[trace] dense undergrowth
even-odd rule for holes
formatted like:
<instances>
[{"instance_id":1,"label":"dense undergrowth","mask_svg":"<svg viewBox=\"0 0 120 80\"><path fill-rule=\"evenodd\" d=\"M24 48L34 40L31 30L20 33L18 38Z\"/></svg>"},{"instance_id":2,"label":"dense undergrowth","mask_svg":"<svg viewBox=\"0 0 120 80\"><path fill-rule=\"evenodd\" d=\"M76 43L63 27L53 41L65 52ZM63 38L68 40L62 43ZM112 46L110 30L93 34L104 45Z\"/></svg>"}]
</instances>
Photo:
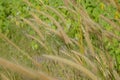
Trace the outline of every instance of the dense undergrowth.
<instances>
[{"instance_id":1,"label":"dense undergrowth","mask_svg":"<svg viewBox=\"0 0 120 80\"><path fill-rule=\"evenodd\" d=\"M2 0L0 3L0 61L0 68L1 80L120 80L120 50L120 24L119 20L120 16L119 5L119 1L117 0L62 0L28 0L18 0L20 1L12 0Z\"/></svg>"}]
</instances>

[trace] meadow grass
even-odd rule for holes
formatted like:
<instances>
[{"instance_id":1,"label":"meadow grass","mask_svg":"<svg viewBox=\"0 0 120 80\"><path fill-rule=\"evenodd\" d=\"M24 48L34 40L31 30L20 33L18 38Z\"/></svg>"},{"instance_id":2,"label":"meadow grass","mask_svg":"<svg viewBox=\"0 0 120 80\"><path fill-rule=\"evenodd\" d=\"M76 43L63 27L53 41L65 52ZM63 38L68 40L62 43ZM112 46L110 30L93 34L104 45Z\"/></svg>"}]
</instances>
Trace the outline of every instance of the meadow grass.
<instances>
[{"instance_id":1,"label":"meadow grass","mask_svg":"<svg viewBox=\"0 0 120 80\"><path fill-rule=\"evenodd\" d=\"M91 18L83 7L74 0L71 0L74 2L72 2L68 0L63 0L64 4L64 5L56 7L53 7L44 3L44 1L40 0L39 1L41 9L36 9L34 5L29 1L28 0L24 0L24 1L30 8L28 15L31 15L28 17L23 17L21 16L16 19L19 22L18 29L21 33L21 38L26 37L23 39L19 39L25 43L22 43L18 46L16 42L4 34L0 32L0 37L2 41L7 42L4 44L2 44L7 46L6 49L7 51L7 47L11 47L13 52L14 53L12 54L17 56L13 56L11 55L8 59L5 57L0 57L0 70L1 80L120 80L119 71L115 68L116 64L116 60L108 53L107 49L104 48L105 44L104 40L108 38L108 41L112 41L112 39L116 39L116 40L120 41L120 39L119 35L118 35L113 32L107 30L102 26ZM102 15L100 17L113 26L114 30L119 31L120 31L119 26L113 21ZM32 41L36 43L32 46L35 51L35 52L31 50L29 43ZM70 33L72 29L74 29L74 33L72 37ZM31 34L28 30L28 27L33 32ZM70 19L71 21L70 25L67 24ZM13 34L17 37L18 35ZM23 25L23 27L20 26ZM24 48L21 47L24 46Z\"/></svg>"}]
</instances>

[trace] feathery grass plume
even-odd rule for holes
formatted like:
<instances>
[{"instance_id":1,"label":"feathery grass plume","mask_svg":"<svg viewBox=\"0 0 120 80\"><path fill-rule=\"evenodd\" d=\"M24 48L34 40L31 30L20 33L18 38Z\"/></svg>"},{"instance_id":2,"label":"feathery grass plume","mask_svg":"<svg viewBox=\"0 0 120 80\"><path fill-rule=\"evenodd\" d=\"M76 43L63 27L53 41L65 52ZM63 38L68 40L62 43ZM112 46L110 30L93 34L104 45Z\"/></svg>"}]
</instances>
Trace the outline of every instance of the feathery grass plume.
<instances>
[{"instance_id":1,"label":"feathery grass plume","mask_svg":"<svg viewBox=\"0 0 120 80\"><path fill-rule=\"evenodd\" d=\"M91 54L95 56L95 52L92 44L90 39L87 26L85 26L85 29L84 33L85 39L89 48ZM86 25L85 23L84 25Z\"/></svg>"},{"instance_id":2,"label":"feathery grass plume","mask_svg":"<svg viewBox=\"0 0 120 80\"><path fill-rule=\"evenodd\" d=\"M71 55L73 54L66 52L68 51L60 51L63 53L67 56L71 58L71 59L77 63L82 65L83 63L81 59L76 55ZM75 58L75 56L76 56L76 57Z\"/></svg>"},{"instance_id":3,"label":"feathery grass plume","mask_svg":"<svg viewBox=\"0 0 120 80\"><path fill-rule=\"evenodd\" d=\"M120 31L120 29L119 25L118 25L114 22L106 17L102 15L100 17L106 21L107 23L108 21L108 24L112 25L112 28L113 26L115 30Z\"/></svg>"},{"instance_id":4,"label":"feathery grass plume","mask_svg":"<svg viewBox=\"0 0 120 80\"><path fill-rule=\"evenodd\" d=\"M101 34L100 32L96 32L97 31L101 30L103 32L106 33L106 36L111 36L111 35L117 38L117 39L119 39L119 37L116 37L113 33L109 32L107 34L106 31L101 28L101 26L93 21L89 16L89 15L84 11L84 9L80 6L80 10L79 11L80 11L80 14L82 15L81 17L82 17L82 19L84 24L82 25L86 26L84 31L84 28L82 29L86 35L87 34L88 36L84 35L85 38L86 38L86 40L89 46L89 48L93 47L93 45L91 44L90 40L91 41L89 37L89 35L88 35L89 33L88 32L91 31L91 32L96 32L98 36ZM45 15L45 13L44 12L41 13L46 16L49 16L49 18L51 18L51 16L48 15ZM96 53L94 52L93 48L92 49L90 49L92 53ZM73 11L78 14L78 11L76 12L76 11ZM54 21L54 19L50 19ZM95 26L97 26L96 28ZM72 9L71 9L72 10ZM57 23L56 24L57 24ZM60 28L60 27L59 27ZM55 31L54 31L55 32ZM98 34L99 33L99 34Z\"/></svg>"},{"instance_id":5,"label":"feathery grass plume","mask_svg":"<svg viewBox=\"0 0 120 80\"><path fill-rule=\"evenodd\" d=\"M92 43L95 41L91 38L92 34L96 34L95 35L100 38L97 39L100 44L104 43L105 42L100 42L103 37L102 35L106 35L104 37L106 38L110 38L111 40L111 37L120 40L120 37L112 32L105 30L101 25L97 23L92 19L91 18L86 11L81 5L77 4L75 0L71 0L74 2L72 2L69 0L64 0L66 6L60 6L57 8L44 4L44 1L40 0L39 0L42 5L42 7L40 4L41 10L36 9L35 7L31 2L27 0L22 0L24 1L31 7L30 12L29 12L31 16L28 18L19 18L23 20L23 24L27 24L29 25L31 29L35 31L39 37L39 39L35 36L28 34L25 35L41 44L39 45L44 48L44 51L40 49L40 52L39 54L36 50L36 54L32 56L32 57L27 53L22 50L14 43L8 38L1 33L0 32L0 37L4 39L10 44L15 47L18 51L22 53L22 55L27 56L28 59L34 63L30 65L34 66L35 65L39 69L45 72L47 72L47 74L43 73L40 71L33 68L31 69L27 69L27 67L24 67L18 64L16 64L2 58L0 58L0 64L1 66L18 73L18 74L22 74L24 77L28 77L33 79L36 80L36 79L41 80L57 80L48 76L48 75L53 76L59 80L61 79L64 80L77 80L81 79L86 80L90 79L95 80L111 80L113 79L118 80L120 79L119 75L115 69L114 66L114 62L113 60L105 50L101 51L101 49L98 49L100 45L96 46ZM71 19L71 23L70 28L72 28L71 26L75 25L75 27L78 26L79 32L79 33L75 32L73 33L77 33L80 36L76 36L80 39L78 40L74 39L74 36L72 39L66 32L70 32L63 29L67 27L67 19ZM117 25L106 18L102 17L107 22L112 25L115 29L119 29ZM67 12L72 15L67 15L67 18L62 15L61 13L62 13L61 9L65 10ZM52 59L54 61L43 61L44 57ZM42 60L40 55L40 57L39 57L40 53L47 54L47 55L43 55ZM57 28L55 29L51 28L53 24ZM67 44L71 44L70 48L65 45ZM35 57L36 58L37 55L37 61L32 58L35 56ZM50 25L47 23L46 19L51 23ZM60 20L60 21L56 19L56 15ZM42 67L38 67L41 66L40 63L44 63L43 64ZM32 17L33 22L29 20L29 18L31 19ZM49 55L50 53L54 54L53 56ZM80 47L81 51L78 51ZM53 13L54 15L50 14ZM45 18L45 19L42 18L46 17ZM83 54L80 53L85 53Z\"/></svg>"},{"instance_id":6,"label":"feathery grass plume","mask_svg":"<svg viewBox=\"0 0 120 80\"><path fill-rule=\"evenodd\" d=\"M45 40L43 35L39 29L39 28L36 27L33 23L28 20L24 18L20 18L23 20L28 24L29 24L32 29L35 30L42 40L43 42Z\"/></svg>"},{"instance_id":7,"label":"feathery grass plume","mask_svg":"<svg viewBox=\"0 0 120 80\"><path fill-rule=\"evenodd\" d=\"M60 34L60 37L64 40L66 44L70 44L69 43L71 44L71 40L70 39L65 33L63 30L62 26L58 23L60 22L58 22L53 18L55 17L49 16L51 15L44 13L46 12L36 11L37 12L40 14L41 14L47 17L52 21L54 22L54 23L57 27Z\"/></svg>"},{"instance_id":8,"label":"feathery grass plume","mask_svg":"<svg viewBox=\"0 0 120 80\"><path fill-rule=\"evenodd\" d=\"M84 56L87 54L82 54L73 50L72 49L71 53L69 53L66 51L62 51L62 53L63 53L69 57L72 58L70 59L74 61L78 64L86 67L88 67L92 70L89 71L91 71L95 74L97 74L98 70L96 64L92 62L92 60L88 58L91 56ZM86 66L86 65L87 65L88 66Z\"/></svg>"},{"instance_id":9,"label":"feathery grass plume","mask_svg":"<svg viewBox=\"0 0 120 80\"><path fill-rule=\"evenodd\" d=\"M120 13L120 7L119 0L110 0L110 4L112 4L116 9L117 7L117 9Z\"/></svg>"},{"instance_id":10,"label":"feathery grass plume","mask_svg":"<svg viewBox=\"0 0 120 80\"><path fill-rule=\"evenodd\" d=\"M77 55L85 60L86 63L90 65L89 66L93 68L95 73L96 71L97 73L97 68L96 64L92 62L89 58L84 55L81 54L73 50L71 52L76 55Z\"/></svg>"},{"instance_id":11,"label":"feathery grass plume","mask_svg":"<svg viewBox=\"0 0 120 80\"><path fill-rule=\"evenodd\" d=\"M59 34L60 32L60 37L63 38L63 39L67 45L68 44L72 42L71 41L69 38L64 32L60 24L51 16L41 11L35 11L43 15L48 17L48 18L54 22L54 23L58 28ZM26 21L30 26L31 24L31 27L35 29L36 32L43 38L43 37L39 31L34 27L33 26L33 24L32 24L26 20L24 19L22 20ZM47 6L47 8L52 9L56 14L57 12L57 16L58 14L62 20L65 21L65 20L56 10L51 7ZM36 17L35 14L34 17ZM38 33L38 32L39 32L40 33Z\"/></svg>"},{"instance_id":12,"label":"feathery grass plume","mask_svg":"<svg viewBox=\"0 0 120 80\"><path fill-rule=\"evenodd\" d=\"M118 0L110 0L110 3L115 7L117 7Z\"/></svg>"},{"instance_id":13,"label":"feathery grass plume","mask_svg":"<svg viewBox=\"0 0 120 80\"><path fill-rule=\"evenodd\" d=\"M112 32L108 32L107 30L107 33L106 32L103 28L102 26L101 26L97 23L93 21L85 11L86 10L83 10L82 6L80 12L82 16L80 17L84 17L82 19L84 24L85 21L85 25L88 25L89 27L89 31L92 32L99 31L97 29L97 28L104 33L105 33L106 33L106 34L107 38L109 36L111 36L119 40L119 36L118 36ZM98 26L96 27L93 26ZM101 34L100 32L99 34ZM108 21L108 20L107 19L107 21ZM112 22L112 24L113 24L113 23ZM115 25L114 24L114 26L115 26ZM93 30L94 30L95 31L93 31ZM98 32L97 33L98 35Z\"/></svg>"},{"instance_id":14,"label":"feathery grass plume","mask_svg":"<svg viewBox=\"0 0 120 80\"><path fill-rule=\"evenodd\" d=\"M48 31L49 31L59 36L60 36L60 33L57 31L51 28L51 26L46 23L39 18L36 14L31 12L30 14L33 16L37 24L45 26L44 28ZM41 44L43 45L42 41Z\"/></svg>"},{"instance_id":15,"label":"feathery grass plume","mask_svg":"<svg viewBox=\"0 0 120 80\"><path fill-rule=\"evenodd\" d=\"M64 63L73 67L81 71L86 75L92 79L93 80L99 80L101 79L94 74L84 67L76 63L74 63L74 62L67 59L61 58L56 56L48 55L42 55L45 57L49 58L53 60L56 60L60 62Z\"/></svg>"},{"instance_id":16,"label":"feathery grass plume","mask_svg":"<svg viewBox=\"0 0 120 80\"><path fill-rule=\"evenodd\" d=\"M1 73L0 75L2 80L10 80L8 77Z\"/></svg>"},{"instance_id":17,"label":"feathery grass plume","mask_svg":"<svg viewBox=\"0 0 120 80\"><path fill-rule=\"evenodd\" d=\"M120 5L118 0L113 0L113 3L115 3L115 6L120 13Z\"/></svg>"},{"instance_id":18,"label":"feathery grass plume","mask_svg":"<svg viewBox=\"0 0 120 80\"><path fill-rule=\"evenodd\" d=\"M113 74L115 78L115 80L120 80L120 77L118 73L114 70L113 69Z\"/></svg>"},{"instance_id":19,"label":"feathery grass plume","mask_svg":"<svg viewBox=\"0 0 120 80\"><path fill-rule=\"evenodd\" d=\"M41 41L35 37L31 35L27 34L26 35L26 36L31 38L32 39L33 39L42 45L42 47L46 48L44 49L47 50L48 50L47 46Z\"/></svg>"},{"instance_id":20,"label":"feathery grass plume","mask_svg":"<svg viewBox=\"0 0 120 80\"><path fill-rule=\"evenodd\" d=\"M63 0L65 6L69 6L69 0Z\"/></svg>"},{"instance_id":21,"label":"feathery grass plume","mask_svg":"<svg viewBox=\"0 0 120 80\"><path fill-rule=\"evenodd\" d=\"M28 0L22 0L30 6L34 8L35 8L33 4ZM40 3L38 4L42 4L40 5L44 6L44 4L42 0L39 0ZM35 1L38 2L37 0Z\"/></svg>"},{"instance_id":22,"label":"feathery grass plume","mask_svg":"<svg viewBox=\"0 0 120 80\"><path fill-rule=\"evenodd\" d=\"M83 24L81 23L81 13L79 12L79 9L77 7L79 7L79 6L76 7L77 2L74 0L70 2L69 0L64 0L64 2L67 2L67 4L71 4L73 8L74 6L75 10L69 7L69 6L67 6L65 7L65 6L62 6L59 8L65 9L70 12L71 14L74 15L74 17L72 16L74 20L75 19L75 20L78 23L79 26L78 26L78 39L79 39L79 42L78 43L79 43L79 48L80 48L80 51L81 53L84 53L84 46L83 46L83 31L82 31L82 26L81 25ZM73 2L73 3L72 3ZM81 6L80 6L81 7ZM77 17L77 18L76 18Z\"/></svg>"},{"instance_id":23,"label":"feathery grass plume","mask_svg":"<svg viewBox=\"0 0 120 80\"><path fill-rule=\"evenodd\" d=\"M9 69L16 72L20 74L22 74L22 75L35 80L42 80L40 79L45 80L57 80L53 78L51 78L43 73L39 71L38 72L34 70L34 71L30 69L28 69L20 65L16 64L13 63L9 61L2 58L0 58L0 65L5 68Z\"/></svg>"},{"instance_id":24,"label":"feathery grass plume","mask_svg":"<svg viewBox=\"0 0 120 80\"><path fill-rule=\"evenodd\" d=\"M54 8L50 6L46 6L46 9L49 10L54 11L54 14L55 12L60 19L61 19L62 23L64 23L65 27L67 25L66 22L66 20L62 14L60 14L60 12Z\"/></svg>"},{"instance_id":25,"label":"feathery grass plume","mask_svg":"<svg viewBox=\"0 0 120 80\"><path fill-rule=\"evenodd\" d=\"M36 14L31 12L30 14L32 15L35 20L37 24L41 25L41 24L47 27L52 27L50 26L39 18Z\"/></svg>"},{"instance_id":26,"label":"feathery grass plume","mask_svg":"<svg viewBox=\"0 0 120 80\"><path fill-rule=\"evenodd\" d=\"M45 6L46 8L44 9L48 9L55 12L55 15L56 13L61 20L62 20L65 25L66 25L66 21L64 17L55 9L49 6ZM79 38L80 36L79 43L81 53L84 53L83 43L81 42L83 42L82 39L82 31L80 26L79 29L80 34L78 35L80 35ZM53 30L52 31L60 36L61 34L61 36L64 35L63 38L65 41L66 42L67 40L68 42L67 37L65 34L65 33L62 32L62 29L60 34L59 34ZM41 20L37 18L35 14L33 12L32 15L39 21L36 21L41 23ZM78 19L78 23L80 23L79 17ZM48 27L47 24L46 26ZM45 14L44 12L43 14ZM77 15L79 15L78 13ZM49 17L50 17L50 16L49 15ZM52 20L53 20L53 19L52 18ZM54 21L55 21L55 20L54 19ZM43 22L42 21L42 23L43 23ZM45 24L45 23L44 22L44 24ZM59 26L59 28L60 28L60 27ZM51 30L51 29L50 28L50 30ZM70 41L69 40L69 42L70 42Z\"/></svg>"},{"instance_id":27,"label":"feathery grass plume","mask_svg":"<svg viewBox=\"0 0 120 80\"><path fill-rule=\"evenodd\" d=\"M19 51L30 60L37 66L41 67L41 64L40 64L30 57L29 54L20 49L17 45L7 38L4 34L0 33L0 37L5 40L14 47Z\"/></svg>"},{"instance_id":28,"label":"feathery grass plume","mask_svg":"<svg viewBox=\"0 0 120 80\"><path fill-rule=\"evenodd\" d=\"M117 7L115 0L99 0L101 1L108 5L113 5L111 6ZM116 0L116 1L117 1L118 0Z\"/></svg>"}]
</instances>

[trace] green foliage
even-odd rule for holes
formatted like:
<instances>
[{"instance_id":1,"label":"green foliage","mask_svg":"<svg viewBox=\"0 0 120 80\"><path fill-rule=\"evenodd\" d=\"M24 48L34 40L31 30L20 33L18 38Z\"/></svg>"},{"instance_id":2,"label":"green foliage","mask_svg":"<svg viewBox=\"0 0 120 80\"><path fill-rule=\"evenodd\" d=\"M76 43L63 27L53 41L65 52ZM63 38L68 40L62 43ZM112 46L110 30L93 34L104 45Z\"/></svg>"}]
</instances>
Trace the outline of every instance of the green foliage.
<instances>
[{"instance_id":1,"label":"green foliage","mask_svg":"<svg viewBox=\"0 0 120 80\"><path fill-rule=\"evenodd\" d=\"M104 27L104 29L110 31L115 31L113 32L117 33L118 36L120 36L120 35L119 31L116 31L112 28L114 27L109 24L110 23L104 22L106 21L102 19L101 20L100 15L104 15L108 18L112 20L115 20L116 20L117 17L119 20L120 16L120 12L119 14L117 10L113 5L110 4L108 5L98 0L82 0L81 3L89 14L94 21L95 21ZM118 57L120 57L119 53L120 55L120 49L119 51L120 45L119 47L120 43L119 40L114 39L111 43L109 40L103 40L105 39L101 40L104 41L106 45L105 44L105 48L107 48L109 53L115 57L116 60L117 58L117 64L118 62L117 66L118 66L120 62ZM117 25L117 22L115 21L116 23ZM93 42L95 42L94 40Z\"/></svg>"},{"instance_id":2,"label":"green foliage","mask_svg":"<svg viewBox=\"0 0 120 80\"><path fill-rule=\"evenodd\" d=\"M66 6L65 8L64 3L64 1L60 0L29 0L30 3L32 3L32 6L27 4L22 0L1 0L0 3L0 33L4 34L8 39L6 44L3 38L2 40L0 35L0 48L1 46L0 51L1 51L0 56L4 57L9 59L14 58L13 61L16 60L24 65L30 66L31 67L37 69L35 65L33 65L32 60L34 63L34 59L33 61L30 56L34 57L33 56L45 54L51 54L58 55L60 56L69 58L77 63L81 61L86 64L79 63L83 65L82 66L86 67L90 66L80 57L70 52L72 50L80 51L80 53L85 53L87 52L86 48L90 48L90 51L88 50L89 53L94 53L94 50L91 49L93 48L96 52L98 56L100 52L101 53L102 53L101 50L106 53L109 53L115 60L115 70L120 71L120 43L119 39L113 38L107 34L109 38L105 37L103 32L101 31L104 30L113 33L118 36L120 36L120 32L114 28L111 24L107 22L99 16L103 15L114 22L115 24L120 25L119 21L117 20L120 18L120 14L116 8L111 4L108 5L103 2L99 0L77 0L78 4L78 5L82 5L84 9L89 15L90 19L97 24L99 24L101 28L103 30L95 30L97 26L94 26L94 29L92 31L88 34L84 31L84 27L85 25L81 22L85 22L80 19L84 16L80 13L80 11L78 7L77 9L77 5L71 5L70 7ZM48 74L56 73L56 74L52 74L55 76L59 74L61 78L65 76L61 73L63 72L69 74L72 79L74 74L79 75L74 77L75 80L80 78L81 74L76 70L72 69L69 65L64 67L60 64L52 62L51 64L46 62L45 63L41 63L45 68L42 70L48 71ZM106 65L110 62L104 62L97 63L97 59L91 60L92 56L87 55L91 62L95 62L95 66L96 64L98 69L102 66L103 70L106 70ZM20 49L16 48L19 50L14 50L14 48L8 45L10 39L13 43L17 45ZM107 71L103 71L103 74L101 70L100 69L99 75L102 76L101 79L107 79L106 74ZM42 23L36 21L35 17L32 15L36 15L40 20L44 22L44 24L40 24ZM72 39L74 41L79 43L71 44L66 42L65 39L68 41ZM63 58L58 58L52 57L59 61L64 62ZM114 80L115 80L113 76L109 71L108 75ZM63 33L59 31L60 29L58 25L55 25L59 24L63 31ZM103 62L101 55L105 55L104 56L105 59L107 54L101 54L100 55L100 57ZM39 32L41 32L45 39L43 40ZM54 68L56 68L59 70L57 74L55 71ZM88 41L89 42L87 42L85 34L86 36L87 34ZM8 55L3 53L8 53L6 52L10 51ZM69 37L66 39L66 36L64 37L65 34ZM93 46L89 43L90 39ZM38 1L43 1L44 5L40 2ZM72 64L67 63L67 60L65 60L67 64L71 65ZM28 51L28 55L24 53ZM44 12L43 14L38 12ZM93 22L89 24L93 25ZM31 23L33 26L35 27L31 27ZM62 53L65 53L65 55L62 55ZM68 71L65 72L66 68ZM13 45L12 43L13 47L17 47ZM102 65L99 67L100 63ZM63 71L60 69L62 67ZM66 53L68 53L70 53L66 55ZM24 20L25 17L26 21ZM30 23L28 22L27 21L30 21ZM86 51L82 50L85 49ZM36 31L39 30L41 31ZM52 56L47 56L50 57ZM68 73L70 72L71 74ZM15 76L17 75L12 75ZM89 77L85 78L86 79ZM56 24L55 23L56 20Z\"/></svg>"}]
</instances>

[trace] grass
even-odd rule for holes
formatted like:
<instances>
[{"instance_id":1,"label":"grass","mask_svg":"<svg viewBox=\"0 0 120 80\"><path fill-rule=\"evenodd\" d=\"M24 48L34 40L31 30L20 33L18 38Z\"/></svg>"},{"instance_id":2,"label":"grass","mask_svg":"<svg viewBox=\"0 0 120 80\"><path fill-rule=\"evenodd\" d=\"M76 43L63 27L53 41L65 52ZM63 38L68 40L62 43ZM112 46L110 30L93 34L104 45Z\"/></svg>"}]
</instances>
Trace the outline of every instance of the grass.
<instances>
[{"instance_id":1,"label":"grass","mask_svg":"<svg viewBox=\"0 0 120 80\"><path fill-rule=\"evenodd\" d=\"M111 42L115 40L120 41L120 39L119 34L116 34L117 30L118 32L120 31L119 26L117 23L103 15L100 15L100 19L101 18L105 21L112 26L115 31L110 31L104 28L100 23L95 21L88 13L84 7L80 4L79 4L74 0L71 2L68 0L63 0L63 4L59 6L58 4L57 7L53 7L44 2L45 1L40 0L39 5L40 3L40 9L36 8L34 4L27 0L24 0L25 4L31 9L27 12L29 16L25 17L21 16L17 17L16 18L17 25L12 26L14 27L18 27L14 29L18 31L19 32L14 32L17 34L12 34L12 36L5 35L3 32L0 32L1 43L2 49L0 49L2 54L8 53L10 57L6 56L0 57L0 72L1 76L0 79L3 80L109 80L118 80L120 79L120 75L119 70L118 68L119 64L116 59L112 56L110 54L108 50L110 48L106 48L106 44ZM19 41L15 41L14 36L20 37ZM30 43L31 43L32 43L32 49ZM5 44L2 43L5 42ZM107 40L106 42L104 41Z\"/></svg>"}]
</instances>

